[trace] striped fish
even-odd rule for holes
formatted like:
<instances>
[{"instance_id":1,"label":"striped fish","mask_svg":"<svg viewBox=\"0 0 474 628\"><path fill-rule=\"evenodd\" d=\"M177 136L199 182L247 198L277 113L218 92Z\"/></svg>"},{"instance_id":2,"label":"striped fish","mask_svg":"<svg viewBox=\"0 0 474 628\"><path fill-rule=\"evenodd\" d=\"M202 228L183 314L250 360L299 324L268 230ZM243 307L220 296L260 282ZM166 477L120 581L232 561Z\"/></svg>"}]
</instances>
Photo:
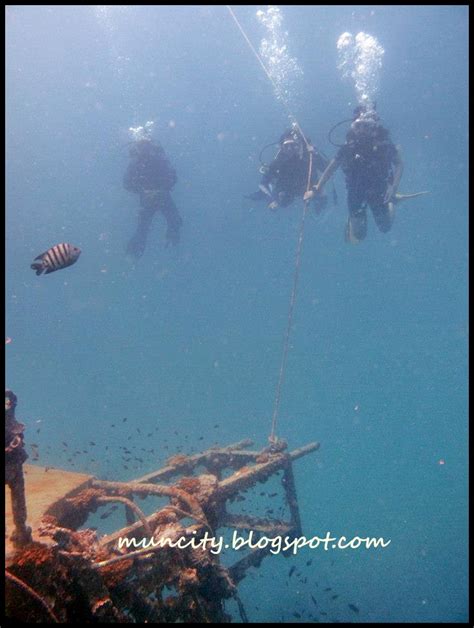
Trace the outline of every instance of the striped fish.
<instances>
[{"instance_id":1,"label":"striped fish","mask_svg":"<svg viewBox=\"0 0 474 628\"><path fill-rule=\"evenodd\" d=\"M31 268L36 271L37 276L43 273L48 274L74 264L81 253L81 249L68 243L60 243L50 248L35 258L34 263L31 264Z\"/></svg>"}]
</instances>

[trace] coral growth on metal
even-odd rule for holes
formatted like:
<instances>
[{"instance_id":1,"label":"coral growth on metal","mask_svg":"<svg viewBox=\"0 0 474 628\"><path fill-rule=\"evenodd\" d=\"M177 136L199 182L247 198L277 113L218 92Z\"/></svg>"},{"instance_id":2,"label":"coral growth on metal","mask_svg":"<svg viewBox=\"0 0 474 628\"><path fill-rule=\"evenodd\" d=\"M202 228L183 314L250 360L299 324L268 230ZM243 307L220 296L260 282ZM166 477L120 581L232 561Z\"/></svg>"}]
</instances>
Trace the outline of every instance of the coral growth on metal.
<instances>
[{"instance_id":1,"label":"coral growth on metal","mask_svg":"<svg viewBox=\"0 0 474 628\"><path fill-rule=\"evenodd\" d=\"M180 549L168 546L118 550L119 537L190 538L198 539L207 533L216 536L216 530L225 527L268 535L302 535L291 462L319 448L318 442L287 453L285 443L281 441L261 451L247 451L253 441L245 440L223 448L214 448L192 456L173 456L166 467L130 482L110 482L91 479L85 488L51 505L37 530L44 542L36 541L18 551L8 564L6 587L6 613L9 618L26 621L81 622L231 622L231 616L225 612L223 601L234 597L244 622L245 612L236 588L250 566L258 567L270 549L254 549L228 568L222 566L218 554L191 547ZM258 483L263 483L276 473L281 473L282 495L289 517L288 521L228 512L228 504L242 499L240 495ZM92 529L79 529L99 507L114 502L124 505L125 526L115 532L101 537ZM147 516L134 501L134 497L163 496L170 502ZM199 466L204 472L196 474Z\"/></svg>"}]
</instances>

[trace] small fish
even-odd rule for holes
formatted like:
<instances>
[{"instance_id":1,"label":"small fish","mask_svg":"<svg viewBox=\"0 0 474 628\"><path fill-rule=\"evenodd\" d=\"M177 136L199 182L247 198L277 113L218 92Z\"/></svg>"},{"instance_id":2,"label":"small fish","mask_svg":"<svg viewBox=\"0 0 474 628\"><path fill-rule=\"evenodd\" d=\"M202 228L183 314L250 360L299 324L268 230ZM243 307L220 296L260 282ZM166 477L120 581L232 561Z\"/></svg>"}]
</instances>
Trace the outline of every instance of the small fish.
<instances>
[{"instance_id":1,"label":"small fish","mask_svg":"<svg viewBox=\"0 0 474 628\"><path fill-rule=\"evenodd\" d=\"M359 613L359 609L358 607L354 605L349 603L348 606L353 612L358 613Z\"/></svg>"},{"instance_id":2,"label":"small fish","mask_svg":"<svg viewBox=\"0 0 474 628\"><path fill-rule=\"evenodd\" d=\"M312 563L312 559L311 559L306 562L306 566L309 567Z\"/></svg>"},{"instance_id":3,"label":"small fish","mask_svg":"<svg viewBox=\"0 0 474 628\"><path fill-rule=\"evenodd\" d=\"M122 422L125 422L129 419L126 417L124 418L123 418Z\"/></svg>"},{"instance_id":4,"label":"small fish","mask_svg":"<svg viewBox=\"0 0 474 628\"><path fill-rule=\"evenodd\" d=\"M336 599L340 596L338 594L334 594L336 595L331 596L331 599L335 600Z\"/></svg>"},{"instance_id":5,"label":"small fish","mask_svg":"<svg viewBox=\"0 0 474 628\"><path fill-rule=\"evenodd\" d=\"M294 611L293 616L297 618L301 618L301 614L297 612L295 612Z\"/></svg>"},{"instance_id":6,"label":"small fish","mask_svg":"<svg viewBox=\"0 0 474 628\"><path fill-rule=\"evenodd\" d=\"M314 595L310 595L310 596L312 600L316 607L317 605L318 607L318 604L316 600L313 596Z\"/></svg>"},{"instance_id":7,"label":"small fish","mask_svg":"<svg viewBox=\"0 0 474 628\"><path fill-rule=\"evenodd\" d=\"M325 592L333 590L330 588L332 587L328 587L324 589Z\"/></svg>"},{"instance_id":8,"label":"small fish","mask_svg":"<svg viewBox=\"0 0 474 628\"><path fill-rule=\"evenodd\" d=\"M295 566L292 566L290 570L289 569L288 577L290 578L294 572L296 568Z\"/></svg>"},{"instance_id":9,"label":"small fish","mask_svg":"<svg viewBox=\"0 0 474 628\"><path fill-rule=\"evenodd\" d=\"M68 243L61 243L51 247L51 248L37 256L31 265L31 269L35 270L37 276L41 275L42 273L49 274L63 268L70 266L76 262L81 253L81 249Z\"/></svg>"}]
</instances>

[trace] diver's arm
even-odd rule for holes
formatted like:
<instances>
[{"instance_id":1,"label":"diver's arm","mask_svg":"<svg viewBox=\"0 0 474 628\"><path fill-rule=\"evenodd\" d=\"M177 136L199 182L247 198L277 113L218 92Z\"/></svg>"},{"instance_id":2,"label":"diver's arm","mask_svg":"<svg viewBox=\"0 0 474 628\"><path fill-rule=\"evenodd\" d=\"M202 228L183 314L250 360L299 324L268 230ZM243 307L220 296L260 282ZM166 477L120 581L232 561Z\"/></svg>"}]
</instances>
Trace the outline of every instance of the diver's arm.
<instances>
[{"instance_id":1,"label":"diver's arm","mask_svg":"<svg viewBox=\"0 0 474 628\"><path fill-rule=\"evenodd\" d=\"M308 200L313 197L315 193L322 192L323 186L327 183L339 166L341 164L337 158L333 158L325 169L316 185L314 185L312 190L307 191L304 196L304 200Z\"/></svg>"},{"instance_id":2,"label":"diver's arm","mask_svg":"<svg viewBox=\"0 0 474 628\"><path fill-rule=\"evenodd\" d=\"M130 164L127 169L123 178L123 185L126 190L132 192L138 192L140 188L138 181L137 170L134 164Z\"/></svg>"},{"instance_id":3,"label":"diver's arm","mask_svg":"<svg viewBox=\"0 0 474 628\"><path fill-rule=\"evenodd\" d=\"M330 163L328 159L323 157L320 153L316 151L313 158L314 160L314 166L315 164L317 170L323 173Z\"/></svg>"},{"instance_id":4,"label":"diver's arm","mask_svg":"<svg viewBox=\"0 0 474 628\"><path fill-rule=\"evenodd\" d=\"M403 164L400 149L396 146L396 152L394 162L394 174L392 186L393 188L393 193L396 193L402 176L403 170Z\"/></svg>"},{"instance_id":5,"label":"diver's arm","mask_svg":"<svg viewBox=\"0 0 474 628\"><path fill-rule=\"evenodd\" d=\"M393 174L393 180L388 186L384 198L384 204L389 203L395 195L398 189L402 175L403 171L403 164L399 147L395 147L395 150L393 162L394 169Z\"/></svg>"}]
</instances>

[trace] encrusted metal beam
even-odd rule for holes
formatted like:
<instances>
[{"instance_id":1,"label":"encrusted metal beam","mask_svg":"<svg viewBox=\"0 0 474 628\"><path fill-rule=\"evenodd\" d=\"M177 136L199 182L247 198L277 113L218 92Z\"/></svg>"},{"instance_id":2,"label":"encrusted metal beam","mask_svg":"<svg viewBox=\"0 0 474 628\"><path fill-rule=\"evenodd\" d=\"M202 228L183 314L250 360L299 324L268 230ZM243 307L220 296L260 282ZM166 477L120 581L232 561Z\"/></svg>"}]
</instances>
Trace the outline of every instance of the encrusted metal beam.
<instances>
[{"instance_id":1,"label":"encrusted metal beam","mask_svg":"<svg viewBox=\"0 0 474 628\"><path fill-rule=\"evenodd\" d=\"M161 469L154 471L135 480L135 482L144 483L148 483L160 480L164 480L174 476L182 472L190 472L196 467L215 457L217 458L224 457L224 464L228 459L229 453L235 450L236 454L240 450L253 445L253 441L249 439L244 439L228 446L224 448L211 448L203 452L191 456L179 455L169 458L174 462Z\"/></svg>"}]
</instances>

